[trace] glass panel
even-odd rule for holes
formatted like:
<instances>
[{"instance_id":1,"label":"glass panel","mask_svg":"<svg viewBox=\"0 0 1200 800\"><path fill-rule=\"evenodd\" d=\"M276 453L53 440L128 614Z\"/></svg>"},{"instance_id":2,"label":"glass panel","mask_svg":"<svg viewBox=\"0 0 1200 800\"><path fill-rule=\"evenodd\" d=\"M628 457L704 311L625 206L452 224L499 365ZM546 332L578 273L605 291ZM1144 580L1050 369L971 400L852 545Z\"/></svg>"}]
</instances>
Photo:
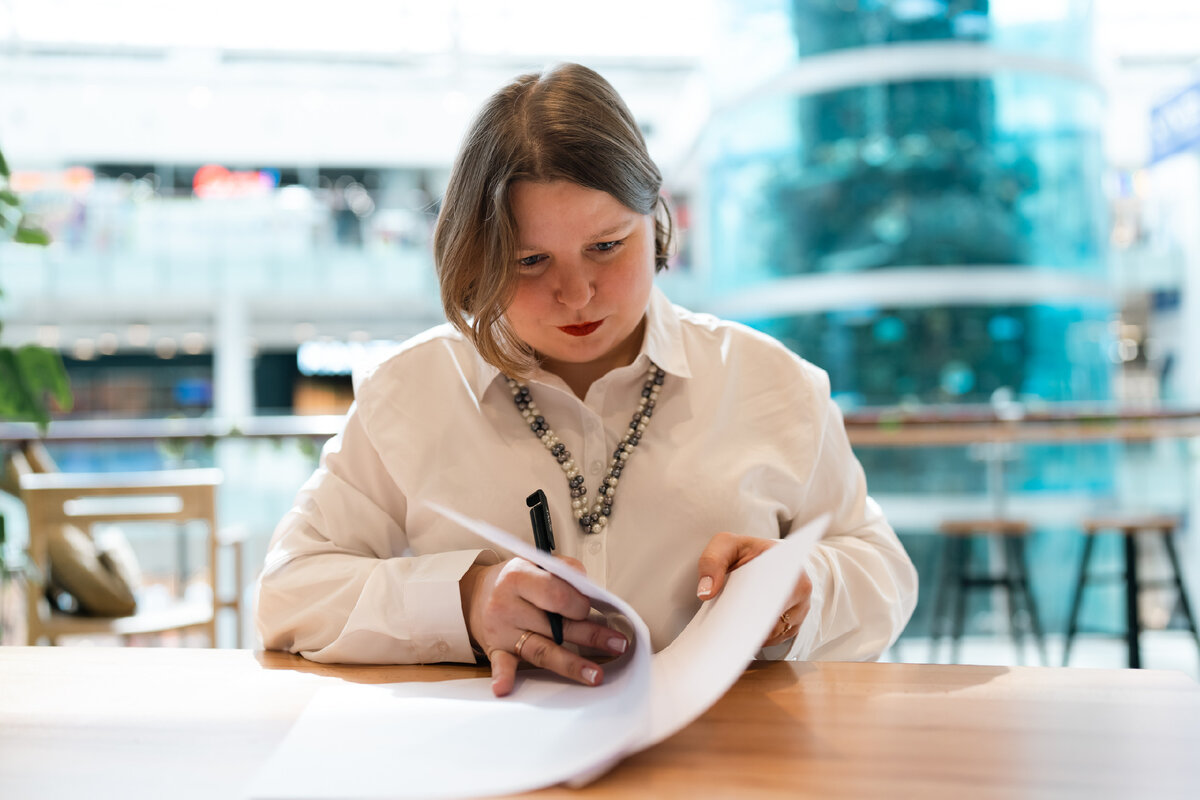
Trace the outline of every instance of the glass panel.
<instances>
[{"instance_id":1,"label":"glass panel","mask_svg":"<svg viewBox=\"0 0 1200 800\"><path fill-rule=\"evenodd\" d=\"M1091 88L1042 75L1012 74L986 79L923 81L871 85L801 97L778 95L739 108L713 123L708 144L716 154L708 172L711 203L713 283L716 290L739 288L782 276L854 272L903 266L1033 265L1100 278L1104 275L1099 100Z\"/></svg>"},{"instance_id":2,"label":"glass panel","mask_svg":"<svg viewBox=\"0 0 1200 800\"><path fill-rule=\"evenodd\" d=\"M1090 37L1079 35L1080 27L1089 21L1091 0L791 0L798 55L809 56L842 49L888 44L945 40L989 42L998 47L1083 62L1090 58Z\"/></svg>"},{"instance_id":3,"label":"glass panel","mask_svg":"<svg viewBox=\"0 0 1200 800\"><path fill-rule=\"evenodd\" d=\"M1101 401L1109 399L1111 362L1101 342L1107 335L1108 307L1081 305L1058 306L935 306L924 308L865 308L750 321L753 326L778 338L791 349L829 372L833 394L843 407L877 406L905 403L987 402L1005 397L1026 402L1063 401Z\"/></svg>"}]
</instances>

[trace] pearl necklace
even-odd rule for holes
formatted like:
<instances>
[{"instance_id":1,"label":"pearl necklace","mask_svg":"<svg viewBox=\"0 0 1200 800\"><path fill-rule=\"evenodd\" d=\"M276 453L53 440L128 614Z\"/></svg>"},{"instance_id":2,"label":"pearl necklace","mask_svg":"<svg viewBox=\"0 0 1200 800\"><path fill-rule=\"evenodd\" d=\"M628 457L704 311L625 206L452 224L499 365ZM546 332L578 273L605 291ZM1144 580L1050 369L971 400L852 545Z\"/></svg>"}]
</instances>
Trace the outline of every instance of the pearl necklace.
<instances>
[{"instance_id":1,"label":"pearl necklace","mask_svg":"<svg viewBox=\"0 0 1200 800\"><path fill-rule=\"evenodd\" d=\"M665 378L665 372L652 362L642 390L638 408L630 421L626 435L614 451L608 472L597 489L598 498L589 509L587 501L587 488L574 460L564 444L548 425L532 398L528 386L505 376L516 406L534 434L558 462L566 476L571 495L573 512L583 533L599 533L605 528L612 513L612 507L620 475L634 448L638 445L652 415Z\"/></svg>"}]
</instances>

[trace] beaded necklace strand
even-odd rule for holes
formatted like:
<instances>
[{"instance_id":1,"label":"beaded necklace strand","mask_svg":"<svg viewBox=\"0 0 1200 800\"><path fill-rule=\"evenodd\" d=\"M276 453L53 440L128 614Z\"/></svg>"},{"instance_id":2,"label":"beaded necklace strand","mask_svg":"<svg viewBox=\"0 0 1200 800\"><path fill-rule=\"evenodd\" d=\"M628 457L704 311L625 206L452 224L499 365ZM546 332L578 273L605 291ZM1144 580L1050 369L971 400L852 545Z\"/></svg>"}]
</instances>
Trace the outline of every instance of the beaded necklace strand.
<instances>
[{"instance_id":1,"label":"beaded necklace strand","mask_svg":"<svg viewBox=\"0 0 1200 800\"><path fill-rule=\"evenodd\" d=\"M638 408L633 415L624 437L613 453L608 472L597 489L597 498L589 509L585 480L570 453L551 428L533 400L528 385L506 377L515 405L528 424L530 428L563 469L569 486L573 512L584 534L600 533L608 523L621 473L632 453L640 441L655 408L665 377L665 372L652 362L642 390Z\"/></svg>"}]
</instances>

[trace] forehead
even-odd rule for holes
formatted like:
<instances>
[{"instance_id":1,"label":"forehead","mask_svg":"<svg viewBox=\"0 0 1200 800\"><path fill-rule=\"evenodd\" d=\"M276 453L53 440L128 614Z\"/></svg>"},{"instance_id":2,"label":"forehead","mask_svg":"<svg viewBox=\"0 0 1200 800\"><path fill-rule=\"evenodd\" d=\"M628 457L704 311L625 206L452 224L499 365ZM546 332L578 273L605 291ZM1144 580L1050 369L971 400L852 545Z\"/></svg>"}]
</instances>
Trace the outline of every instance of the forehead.
<instances>
[{"instance_id":1,"label":"forehead","mask_svg":"<svg viewBox=\"0 0 1200 800\"><path fill-rule=\"evenodd\" d=\"M553 241L578 238L588 238L614 232L643 216L625 206L606 192L588 188L566 181L539 182L519 181L510 186L509 195L511 208L522 247L548 246Z\"/></svg>"}]
</instances>

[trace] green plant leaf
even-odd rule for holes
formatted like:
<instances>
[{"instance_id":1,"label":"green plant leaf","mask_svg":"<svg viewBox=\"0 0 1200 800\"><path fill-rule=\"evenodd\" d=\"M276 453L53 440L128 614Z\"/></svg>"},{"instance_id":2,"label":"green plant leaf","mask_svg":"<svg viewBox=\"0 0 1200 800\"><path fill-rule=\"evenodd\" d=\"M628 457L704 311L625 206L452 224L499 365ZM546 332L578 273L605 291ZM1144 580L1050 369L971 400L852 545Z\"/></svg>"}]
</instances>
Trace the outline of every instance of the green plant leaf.
<instances>
[{"instance_id":1,"label":"green plant leaf","mask_svg":"<svg viewBox=\"0 0 1200 800\"><path fill-rule=\"evenodd\" d=\"M23 216L23 213L19 206L10 206L6 204L0 204L0 231L9 230L15 230L18 226Z\"/></svg>"},{"instance_id":2,"label":"green plant leaf","mask_svg":"<svg viewBox=\"0 0 1200 800\"><path fill-rule=\"evenodd\" d=\"M18 196L12 191L8 189L0 189L0 201L11 206L19 206L20 202Z\"/></svg>"},{"instance_id":3,"label":"green plant leaf","mask_svg":"<svg viewBox=\"0 0 1200 800\"><path fill-rule=\"evenodd\" d=\"M37 404L29 392L17 365L16 352L10 348L0 347L0 418L37 421L39 425L44 425L49 420L44 420L45 414L39 415Z\"/></svg>"},{"instance_id":4,"label":"green plant leaf","mask_svg":"<svg viewBox=\"0 0 1200 800\"><path fill-rule=\"evenodd\" d=\"M0 152L0 176L6 179L10 177L10 173L8 165L4 158L2 150Z\"/></svg>"},{"instance_id":5,"label":"green plant leaf","mask_svg":"<svg viewBox=\"0 0 1200 800\"><path fill-rule=\"evenodd\" d=\"M17 350L17 362L32 390L40 396L48 394L53 398L61 410L70 411L73 406L73 398L68 377L60 355L56 350L34 345L26 345Z\"/></svg>"},{"instance_id":6,"label":"green plant leaf","mask_svg":"<svg viewBox=\"0 0 1200 800\"><path fill-rule=\"evenodd\" d=\"M60 356L56 351L32 345L28 345L15 349L0 346L0 418L32 420L44 431L50 420L47 398L52 398L62 410L69 411L73 405L73 399L65 369Z\"/></svg>"},{"instance_id":7,"label":"green plant leaf","mask_svg":"<svg viewBox=\"0 0 1200 800\"><path fill-rule=\"evenodd\" d=\"M50 235L44 229L20 225L13 236L13 241L19 243L42 246L50 245L51 239Z\"/></svg>"}]
</instances>

